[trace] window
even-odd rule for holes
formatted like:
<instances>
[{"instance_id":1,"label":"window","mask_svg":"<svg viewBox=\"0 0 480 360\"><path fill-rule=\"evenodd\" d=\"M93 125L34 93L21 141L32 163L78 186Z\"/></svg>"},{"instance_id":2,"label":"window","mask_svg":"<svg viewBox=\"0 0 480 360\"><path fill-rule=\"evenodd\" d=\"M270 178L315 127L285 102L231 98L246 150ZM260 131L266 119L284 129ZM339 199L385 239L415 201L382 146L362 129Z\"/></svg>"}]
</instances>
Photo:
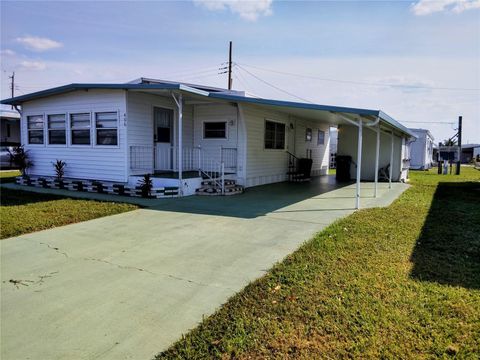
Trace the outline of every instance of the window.
<instances>
[{"instance_id":1,"label":"window","mask_svg":"<svg viewBox=\"0 0 480 360\"><path fill-rule=\"evenodd\" d=\"M265 149L285 149L285 124L266 120L265 125L265 136L264 143Z\"/></svg>"},{"instance_id":2,"label":"window","mask_svg":"<svg viewBox=\"0 0 480 360\"><path fill-rule=\"evenodd\" d=\"M312 141L312 129L310 128L306 128L306 133L305 140L308 142Z\"/></svg>"},{"instance_id":3,"label":"window","mask_svg":"<svg viewBox=\"0 0 480 360\"><path fill-rule=\"evenodd\" d=\"M44 144L44 122L43 115L34 115L32 116L27 116L28 141L29 144Z\"/></svg>"},{"instance_id":4,"label":"window","mask_svg":"<svg viewBox=\"0 0 480 360\"><path fill-rule=\"evenodd\" d=\"M70 115L71 137L71 145L90 145L90 113L79 113Z\"/></svg>"},{"instance_id":5,"label":"window","mask_svg":"<svg viewBox=\"0 0 480 360\"><path fill-rule=\"evenodd\" d=\"M171 143L171 132L173 120L173 110L169 109L159 108L154 108L154 115L155 137L155 141L162 143Z\"/></svg>"},{"instance_id":6,"label":"window","mask_svg":"<svg viewBox=\"0 0 480 360\"><path fill-rule=\"evenodd\" d=\"M317 145L324 145L325 141L325 132L321 130L318 130Z\"/></svg>"},{"instance_id":7,"label":"window","mask_svg":"<svg viewBox=\"0 0 480 360\"><path fill-rule=\"evenodd\" d=\"M118 128L117 112L101 112L95 114L96 124L96 145L118 145L117 126Z\"/></svg>"},{"instance_id":8,"label":"window","mask_svg":"<svg viewBox=\"0 0 480 360\"><path fill-rule=\"evenodd\" d=\"M58 114L54 115L48 115L48 144L57 144L66 145L66 118L65 114Z\"/></svg>"},{"instance_id":9,"label":"window","mask_svg":"<svg viewBox=\"0 0 480 360\"><path fill-rule=\"evenodd\" d=\"M205 122L203 123L204 129L204 138L207 139L225 139L226 137L226 122Z\"/></svg>"},{"instance_id":10,"label":"window","mask_svg":"<svg viewBox=\"0 0 480 360\"><path fill-rule=\"evenodd\" d=\"M11 124L9 123L7 123L6 126L7 137L10 138L11 136Z\"/></svg>"}]
</instances>

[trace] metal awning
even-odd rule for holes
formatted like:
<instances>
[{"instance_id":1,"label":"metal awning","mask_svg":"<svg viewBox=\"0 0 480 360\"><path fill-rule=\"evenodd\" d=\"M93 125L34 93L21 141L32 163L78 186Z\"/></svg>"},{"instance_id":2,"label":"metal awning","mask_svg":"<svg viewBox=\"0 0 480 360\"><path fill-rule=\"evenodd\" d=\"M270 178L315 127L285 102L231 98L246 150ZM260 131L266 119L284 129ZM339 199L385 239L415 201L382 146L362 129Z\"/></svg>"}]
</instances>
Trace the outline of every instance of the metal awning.
<instances>
[{"instance_id":1,"label":"metal awning","mask_svg":"<svg viewBox=\"0 0 480 360\"><path fill-rule=\"evenodd\" d=\"M278 100L262 98L256 98L238 95L238 92L221 91L217 89L213 91L207 91L208 87L204 87L188 84L169 82L159 83L74 83L3 100L0 103L16 106L28 101L80 90L101 89L139 91L159 95L170 96L171 91L181 92L186 100L207 100L212 99L232 102L253 104L268 109L285 112L291 115L319 121L333 125L349 124L339 114L346 116L361 117L365 120L375 121L379 117L382 125L386 126L410 137L416 138L414 133L397 121L382 111L378 110L345 107Z\"/></svg>"}]
</instances>

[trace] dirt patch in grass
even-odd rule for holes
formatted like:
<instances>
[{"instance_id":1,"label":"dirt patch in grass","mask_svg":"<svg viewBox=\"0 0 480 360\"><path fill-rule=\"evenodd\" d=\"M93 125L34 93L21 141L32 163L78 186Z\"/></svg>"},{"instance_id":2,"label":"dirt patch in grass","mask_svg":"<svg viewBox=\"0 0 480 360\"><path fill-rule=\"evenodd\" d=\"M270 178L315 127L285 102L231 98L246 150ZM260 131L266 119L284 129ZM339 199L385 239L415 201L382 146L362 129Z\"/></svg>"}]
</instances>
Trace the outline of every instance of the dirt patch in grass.
<instances>
[{"instance_id":1,"label":"dirt patch in grass","mask_svg":"<svg viewBox=\"0 0 480 360\"><path fill-rule=\"evenodd\" d=\"M480 358L480 172L466 167L460 176L440 176L432 172L412 173L411 182L413 186L389 207L362 210L328 227L260 279L252 283L165 352L158 355L156 359L176 359L215 358L219 359L294 358L312 359L327 358Z\"/></svg>"},{"instance_id":2,"label":"dirt patch in grass","mask_svg":"<svg viewBox=\"0 0 480 360\"><path fill-rule=\"evenodd\" d=\"M137 206L129 204L75 199L62 196L0 188L1 199L0 214L1 224L0 237L1 239L41 230L115 214L136 209Z\"/></svg>"}]
</instances>

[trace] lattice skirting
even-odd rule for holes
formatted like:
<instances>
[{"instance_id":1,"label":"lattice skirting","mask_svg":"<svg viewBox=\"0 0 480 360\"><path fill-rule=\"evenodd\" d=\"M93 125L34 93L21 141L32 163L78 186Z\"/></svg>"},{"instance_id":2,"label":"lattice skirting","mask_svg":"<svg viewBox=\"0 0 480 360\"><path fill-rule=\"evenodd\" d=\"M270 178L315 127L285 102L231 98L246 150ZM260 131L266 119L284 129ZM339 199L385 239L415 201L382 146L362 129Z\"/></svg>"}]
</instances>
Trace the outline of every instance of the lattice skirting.
<instances>
[{"instance_id":1,"label":"lattice skirting","mask_svg":"<svg viewBox=\"0 0 480 360\"><path fill-rule=\"evenodd\" d=\"M119 183L91 180L67 179L59 180L52 178L32 176L32 177L16 177L16 183L21 185L57 189L62 189L74 191L99 193L137 197L142 197L140 187L134 187ZM161 187L159 188L153 188L151 192L153 198L178 197L178 187Z\"/></svg>"}]
</instances>

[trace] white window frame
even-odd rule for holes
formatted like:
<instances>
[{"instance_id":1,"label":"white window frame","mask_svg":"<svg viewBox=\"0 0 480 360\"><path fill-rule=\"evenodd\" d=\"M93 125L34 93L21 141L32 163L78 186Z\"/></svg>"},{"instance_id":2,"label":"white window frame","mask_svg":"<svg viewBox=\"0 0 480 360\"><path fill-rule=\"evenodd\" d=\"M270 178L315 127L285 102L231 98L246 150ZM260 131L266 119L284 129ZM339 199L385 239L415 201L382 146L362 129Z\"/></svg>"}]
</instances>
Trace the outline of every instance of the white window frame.
<instances>
[{"instance_id":1,"label":"white window frame","mask_svg":"<svg viewBox=\"0 0 480 360\"><path fill-rule=\"evenodd\" d=\"M262 143L263 141L263 147L265 151L271 151L282 152L286 150L287 150L287 125L285 122L268 118L265 118L264 121ZM280 124L284 125L285 129L284 134L284 147L280 149L274 148L266 148L265 145L266 128L266 124L267 122L271 122Z\"/></svg>"},{"instance_id":2,"label":"white window frame","mask_svg":"<svg viewBox=\"0 0 480 360\"><path fill-rule=\"evenodd\" d=\"M46 145L46 134L45 127L46 129L45 120L45 113L33 112L25 114L25 130L26 128L25 136L26 134L25 140L25 144L29 147L45 147ZM36 129L30 129L29 130L28 118L34 116L42 116L43 122L43 129L42 127L43 135L43 143L41 144L36 144L30 143L29 132Z\"/></svg>"},{"instance_id":3,"label":"white window frame","mask_svg":"<svg viewBox=\"0 0 480 360\"><path fill-rule=\"evenodd\" d=\"M92 148L95 140L93 137L92 130L92 111L88 111L76 110L77 111L72 111L68 113L68 133L69 131L68 140L69 140L68 144L70 147L77 148ZM71 120L71 116L73 115L80 114L86 114L88 113L89 115L90 125L89 129L90 139L90 144L73 144L73 136L72 132L79 129L76 129L72 128Z\"/></svg>"},{"instance_id":4,"label":"white window frame","mask_svg":"<svg viewBox=\"0 0 480 360\"><path fill-rule=\"evenodd\" d=\"M59 112L46 113L45 115L46 139L46 144L50 147L67 147L69 143L69 137L68 135L69 131L68 129L69 115L67 112L63 111L57 111ZM51 115L64 115L65 117L65 129L64 127L65 135L65 144L51 144L50 141L49 130L50 132L49 121L49 116L53 116Z\"/></svg>"},{"instance_id":5,"label":"white window frame","mask_svg":"<svg viewBox=\"0 0 480 360\"><path fill-rule=\"evenodd\" d=\"M322 130L323 129L318 129L317 132L317 146L325 146L326 140L326 131ZM323 133L323 143L319 143L319 137L320 133Z\"/></svg>"},{"instance_id":6,"label":"white window frame","mask_svg":"<svg viewBox=\"0 0 480 360\"><path fill-rule=\"evenodd\" d=\"M229 129L228 121L226 120L218 120L220 121L212 120L205 120L203 121L202 122L202 140L211 141L219 141L217 140L223 141L228 140L228 127ZM207 123L224 123L225 125L225 137L221 138L213 138L205 137L205 124Z\"/></svg>"},{"instance_id":7,"label":"white window frame","mask_svg":"<svg viewBox=\"0 0 480 360\"><path fill-rule=\"evenodd\" d=\"M92 112L91 121L91 130L93 130L93 147L96 148L107 148L112 149L121 147L120 146L120 112L117 110L113 110L109 109L111 110L96 110ZM116 115L116 120L117 140L117 144L115 145L107 145L97 144L97 130L98 130L96 122L96 115L99 113L115 113ZM99 128L102 129L114 129L112 128Z\"/></svg>"}]
</instances>

